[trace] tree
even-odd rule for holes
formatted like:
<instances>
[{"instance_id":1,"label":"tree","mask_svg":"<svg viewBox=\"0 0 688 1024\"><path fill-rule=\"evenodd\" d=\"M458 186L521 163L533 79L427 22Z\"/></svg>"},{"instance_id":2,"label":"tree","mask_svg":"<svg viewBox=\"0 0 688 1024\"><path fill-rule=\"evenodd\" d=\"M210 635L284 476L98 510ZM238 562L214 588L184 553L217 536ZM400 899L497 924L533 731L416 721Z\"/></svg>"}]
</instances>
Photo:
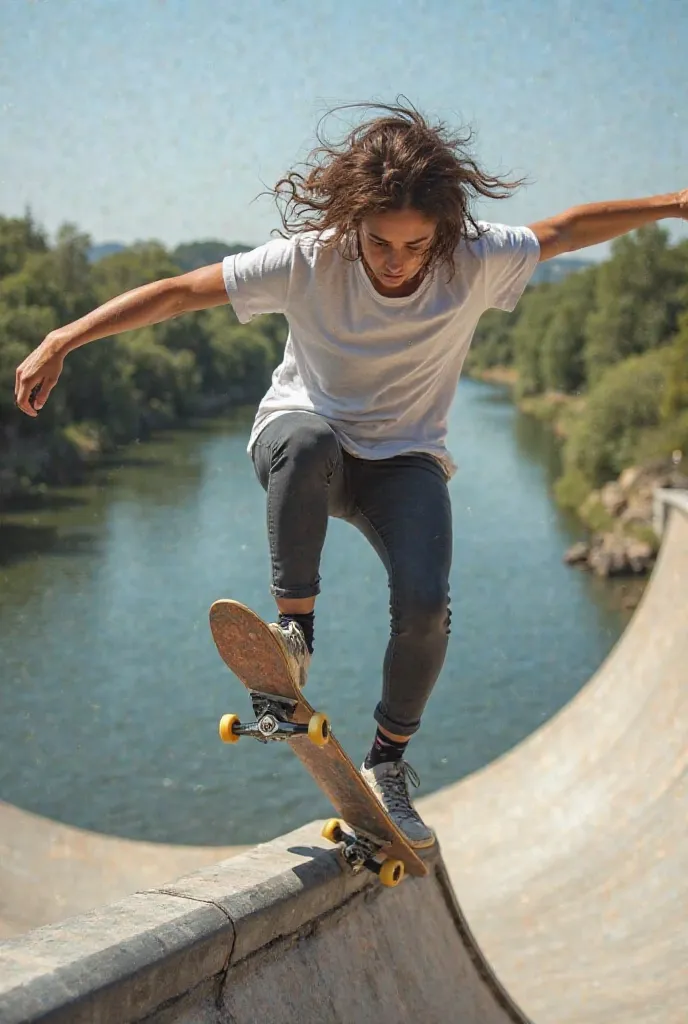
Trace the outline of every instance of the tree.
<instances>
[{"instance_id":1,"label":"tree","mask_svg":"<svg viewBox=\"0 0 688 1024\"><path fill-rule=\"evenodd\" d=\"M571 394L584 390L586 383L585 342L586 323L594 300L595 284L598 271L595 267L567 277L558 287L554 294L550 292L550 301L555 305L542 337L540 362L542 382L545 389Z\"/></svg>"},{"instance_id":2,"label":"tree","mask_svg":"<svg viewBox=\"0 0 688 1024\"><path fill-rule=\"evenodd\" d=\"M682 272L668 249L668 233L656 225L650 225L614 241L612 258L600 267L596 279L594 307L585 324L585 357L588 381L594 385L608 367L628 357L657 347L666 342L675 329L680 300L677 292L682 282Z\"/></svg>"}]
</instances>

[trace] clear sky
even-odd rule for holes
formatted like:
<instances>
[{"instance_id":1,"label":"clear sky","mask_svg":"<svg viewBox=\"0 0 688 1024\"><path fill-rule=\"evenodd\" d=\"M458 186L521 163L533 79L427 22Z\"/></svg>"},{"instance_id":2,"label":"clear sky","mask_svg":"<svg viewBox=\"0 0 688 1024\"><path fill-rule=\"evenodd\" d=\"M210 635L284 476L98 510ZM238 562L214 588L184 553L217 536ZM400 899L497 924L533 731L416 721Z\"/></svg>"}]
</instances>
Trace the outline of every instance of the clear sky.
<instances>
[{"instance_id":1,"label":"clear sky","mask_svg":"<svg viewBox=\"0 0 688 1024\"><path fill-rule=\"evenodd\" d=\"M51 234L63 222L73 222L96 241L156 238L168 245L211 237L254 244L265 240L279 221L272 200L255 196L309 152L319 117L332 105L363 100L393 100L401 92L426 113L476 128L475 154L490 171L528 176L531 183L508 202L478 207L480 216L517 224L548 216L576 203L672 191L688 185L688 0L295 0L1 0L0 11L0 215L20 215L28 204ZM685 237L685 228L667 221L674 237Z\"/></svg>"}]
</instances>

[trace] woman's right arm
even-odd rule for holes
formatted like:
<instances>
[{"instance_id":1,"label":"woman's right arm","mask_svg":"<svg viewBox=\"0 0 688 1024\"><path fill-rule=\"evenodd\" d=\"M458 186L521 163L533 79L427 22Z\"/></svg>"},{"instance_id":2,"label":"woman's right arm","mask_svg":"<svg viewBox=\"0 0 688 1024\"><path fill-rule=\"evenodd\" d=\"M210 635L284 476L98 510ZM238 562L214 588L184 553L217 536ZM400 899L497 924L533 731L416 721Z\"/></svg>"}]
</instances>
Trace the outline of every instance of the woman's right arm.
<instances>
[{"instance_id":1,"label":"woman's right arm","mask_svg":"<svg viewBox=\"0 0 688 1024\"><path fill-rule=\"evenodd\" d=\"M36 416L45 403L61 372L65 357L72 350L97 339L162 322L189 312L229 303L222 272L222 262L183 274L144 285L114 297L81 318L48 334L42 343L17 367L15 379L15 400L18 407L29 416Z\"/></svg>"}]
</instances>

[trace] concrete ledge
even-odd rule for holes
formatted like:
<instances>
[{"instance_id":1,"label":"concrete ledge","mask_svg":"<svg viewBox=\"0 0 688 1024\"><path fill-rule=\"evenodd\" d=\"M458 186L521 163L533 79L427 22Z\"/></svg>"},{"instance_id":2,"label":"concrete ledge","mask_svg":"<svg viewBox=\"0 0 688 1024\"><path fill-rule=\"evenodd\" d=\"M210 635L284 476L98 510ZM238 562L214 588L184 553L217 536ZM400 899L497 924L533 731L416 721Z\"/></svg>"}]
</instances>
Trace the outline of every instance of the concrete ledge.
<instances>
[{"instance_id":1,"label":"concrete ledge","mask_svg":"<svg viewBox=\"0 0 688 1024\"><path fill-rule=\"evenodd\" d=\"M669 515L674 507L688 516L688 491L680 489L658 488L653 493L653 527L657 536L661 538L664 534Z\"/></svg>"},{"instance_id":2,"label":"concrete ledge","mask_svg":"<svg viewBox=\"0 0 688 1024\"><path fill-rule=\"evenodd\" d=\"M137 1021L212 981L218 992L229 967L337 907L372 881L366 872L356 877L342 870L335 850L320 837L320 825L315 823L158 889L138 893L108 906L0 944L0 1024L26 1024L36 1021L64 1024L119 1024Z\"/></svg>"}]
</instances>

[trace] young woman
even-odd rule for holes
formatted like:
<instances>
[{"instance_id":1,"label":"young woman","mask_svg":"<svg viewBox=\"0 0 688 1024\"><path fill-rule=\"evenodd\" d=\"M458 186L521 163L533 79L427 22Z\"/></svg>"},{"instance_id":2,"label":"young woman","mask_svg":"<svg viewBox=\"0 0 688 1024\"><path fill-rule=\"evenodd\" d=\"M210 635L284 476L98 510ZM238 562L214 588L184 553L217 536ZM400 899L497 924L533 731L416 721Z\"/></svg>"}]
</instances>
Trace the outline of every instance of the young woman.
<instances>
[{"instance_id":1,"label":"young woman","mask_svg":"<svg viewBox=\"0 0 688 1024\"><path fill-rule=\"evenodd\" d=\"M389 575L391 634L383 666L382 693L374 713L378 731L360 772L413 845L430 846L435 838L412 806L407 783L419 780L403 757L445 660L450 624L448 581L452 551L452 518L447 482L456 468L445 445L447 416L476 324L486 308L513 310L539 261L605 241L663 217L688 217L688 192L573 207L558 215L521 228L475 221L470 209L474 197L505 198L521 183L488 175L466 154L465 139L402 105L380 105L378 115L357 126L338 146L324 143L312 152L303 173L293 171L277 183L273 193L281 204L283 233L250 252L225 258L223 262L128 291L49 335L16 371L16 404L29 416L37 415L59 378L65 355L87 342L230 301L241 323L265 312L283 312L290 326L284 357L256 414L248 449L267 498L267 521L277 619L270 627L286 652L294 677L304 685L313 651L314 607L320 588L319 567L329 516L343 518L357 527L378 553Z\"/></svg>"}]
</instances>

